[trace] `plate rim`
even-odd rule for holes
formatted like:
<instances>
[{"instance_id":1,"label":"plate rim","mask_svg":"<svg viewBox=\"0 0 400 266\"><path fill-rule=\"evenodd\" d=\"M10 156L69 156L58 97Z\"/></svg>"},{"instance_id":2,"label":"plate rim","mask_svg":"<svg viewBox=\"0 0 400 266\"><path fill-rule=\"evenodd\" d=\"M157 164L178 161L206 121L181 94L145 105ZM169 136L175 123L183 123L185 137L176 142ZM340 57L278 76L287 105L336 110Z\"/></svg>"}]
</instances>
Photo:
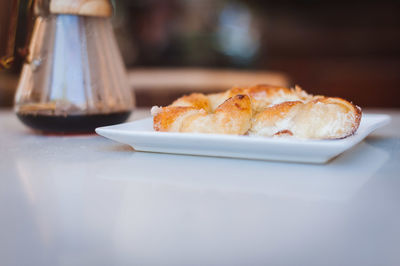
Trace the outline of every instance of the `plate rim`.
<instances>
[{"instance_id":1,"label":"plate rim","mask_svg":"<svg viewBox=\"0 0 400 266\"><path fill-rule=\"evenodd\" d=\"M160 141L179 141L177 140L188 141L194 140L203 141L210 141L210 144L217 142L230 143L234 143L236 147L247 144L251 145L260 144L264 146L278 147L282 144L282 147L292 146L294 149L303 147L316 148L328 148L335 150L334 154L324 161L325 162L334 157L351 148L362 141L370 134L377 129L390 123L391 119L390 115L384 114L367 113L363 114L361 122L371 119L378 120L366 126L362 132L358 131L353 135L343 139L321 140L314 140L294 138L272 138L256 136L229 135L219 134L190 133L168 132L158 132L151 130L137 130L125 128L128 124L131 127L143 123L150 123L151 117L120 124L96 128L97 134L121 143L128 144L138 151L150 151L150 146L145 150L136 148L141 144L132 145L133 141L127 139L131 138L142 139L149 138L154 141L154 145L151 145L153 151L157 150L157 145ZM202 153L190 152L190 148L195 144L187 146L187 152L165 152L160 148L160 153L200 155ZM172 142L170 146L174 150L174 143ZM234 156L236 158L244 158L246 157ZM217 158L222 156L215 155ZM303 160L298 162L307 162Z\"/></svg>"}]
</instances>

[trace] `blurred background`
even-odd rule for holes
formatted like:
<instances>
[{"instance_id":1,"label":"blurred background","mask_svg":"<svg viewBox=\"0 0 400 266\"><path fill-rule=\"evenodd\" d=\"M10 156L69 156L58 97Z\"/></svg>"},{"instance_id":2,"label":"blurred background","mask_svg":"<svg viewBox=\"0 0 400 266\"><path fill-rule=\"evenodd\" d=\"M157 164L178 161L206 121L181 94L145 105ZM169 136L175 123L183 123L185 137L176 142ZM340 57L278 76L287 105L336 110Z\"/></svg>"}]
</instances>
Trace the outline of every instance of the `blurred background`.
<instances>
[{"instance_id":1,"label":"blurred background","mask_svg":"<svg viewBox=\"0 0 400 266\"><path fill-rule=\"evenodd\" d=\"M186 74L200 79L213 77L219 81L222 73L226 73L224 83L213 87L212 81L204 83L204 88L193 86L200 90L228 89L240 73L249 74L248 79L250 84L254 73L260 74L252 80L291 86L298 84L309 92L346 98L363 107L379 107L400 108L400 1L374 1L292 0L278 1L242 0L114 0L115 14L112 20L117 39L130 76L131 84L135 91L138 106L163 105L182 94L187 93L192 90L190 83L179 84ZM0 106L11 106L24 52L24 30L17 33L17 44L20 48L15 63L11 69L0 72ZM1 27L5 25L0 16ZM171 81L165 77L175 76ZM193 70L190 74L181 71ZM20 23L31 23L21 19ZM219 75L210 75L213 71Z\"/></svg>"}]
</instances>

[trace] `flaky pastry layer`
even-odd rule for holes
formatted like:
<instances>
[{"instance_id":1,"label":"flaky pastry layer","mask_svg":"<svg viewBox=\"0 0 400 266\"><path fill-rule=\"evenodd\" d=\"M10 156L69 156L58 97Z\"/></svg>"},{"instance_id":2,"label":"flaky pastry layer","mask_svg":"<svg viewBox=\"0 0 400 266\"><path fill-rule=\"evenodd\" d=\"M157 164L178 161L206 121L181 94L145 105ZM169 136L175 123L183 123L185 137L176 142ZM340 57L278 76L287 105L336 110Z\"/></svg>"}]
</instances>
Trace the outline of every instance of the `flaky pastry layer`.
<instances>
[{"instance_id":1,"label":"flaky pastry layer","mask_svg":"<svg viewBox=\"0 0 400 266\"><path fill-rule=\"evenodd\" d=\"M225 92L206 95L199 93L195 93L181 97L166 107L152 107L152 113L154 121L153 127L156 131L173 132L187 132L248 135L271 137L294 137L310 139L330 139L343 138L354 134L359 126L362 114L361 109L350 102L340 98L317 96L310 95L297 86L293 89L268 85L258 85L249 87L235 87Z\"/></svg>"}]
</instances>

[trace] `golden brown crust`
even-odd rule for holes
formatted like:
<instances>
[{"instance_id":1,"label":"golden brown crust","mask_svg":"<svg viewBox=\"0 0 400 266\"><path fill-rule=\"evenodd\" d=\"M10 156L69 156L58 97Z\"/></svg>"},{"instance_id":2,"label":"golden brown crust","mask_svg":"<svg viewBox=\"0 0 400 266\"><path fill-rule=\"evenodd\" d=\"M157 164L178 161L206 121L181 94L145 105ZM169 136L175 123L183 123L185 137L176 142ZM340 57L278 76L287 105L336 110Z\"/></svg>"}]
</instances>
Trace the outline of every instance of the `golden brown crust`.
<instances>
[{"instance_id":1,"label":"golden brown crust","mask_svg":"<svg viewBox=\"0 0 400 266\"><path fill-rule=\"evenodd\" d=\"M185 107L177 106L175 107L163 107L161 111L156 115L154 116L153 121L153 126L156 131L169 131L169 130L178 117L190 111L196 111L197 109L198 108L190 107Z\"/></svg>"},{"instance_id":2,"label":"golden brown crust","mask_svg":"<svg viewBox=\"0 0 400 266\"><path fill-rule=\"evenodd\" d=\"M230 113L240 112L251 113L251 103L250 98L246 95L245 95L240 94L235 96L228 99L215 110L215 113L224 112L232 112Z\"/></svg>"},{"instance_id":3,"label":"golden brown crust","mask_svg":"<svg viewBox=\"0 0 400 266\"><path fill-rule=\"evenodd\" d=\"M213 133L222 134L238 134L243 135L248 131L251 125L251 119L252 115L250 98L246 95L237 95L227 100L216 109L214 113L208 113L203 109L197 107L169 106L157 110L153 119L153 126L156 131L183 132Z\"/></svg>"},{"instance_id":4,"label":"golden brown crust","mask_svg":"<svg viewBox=\"0 0 400 266\"><path fill-rule=\"evenodd\" d=\"M194 94L186 95L174 101L170 106L187 106L206 110L207 112L211 111L208 97L206 95L199 93L192 93Z\"/></svg>"},{"instance_id":5,"label":"golden brown crust","mask_svg":"<svg viewBox=\"0 0 400 266\"><path fill-rule=\"evenodd\" d=\"M154 129L158 131L191 132L233 134L245 134L249 131L250 135L273 136L291 136L303 138L322 139L344 138L353 134L358 129L361 119L361 109L350 102L340 98L320 96L315 96L308 94L298 86L293 89L262 84L248 87L234 87L225 92L207 95L196 93L184 96L173 102L170 106L161 108L156 107L152 112L154 116Z\"/></svg>"},{"instance_id":6,"label":"golden brown crust","mask_svg":"<svg viewBox=\"0 0 400 266\"><path fill-rule=\"evenodd\" d=\"M259 96L261 94L262 97L265 97L264 93L266 93L266 97L272 96L277 94L281 92L288 94L293 92L291 89L283 87L270 85L264 84L257 84L259 85L252 86L247 88L246 90L249 95L255 97Z\"/></svg>"},{"instance_id":7,"label":"golden brown crust","mask_svg":"<svg viewBox=\"0 0 400 266\"><path fill-rule=\"evenodd\" d=\"M358 129L361 118L361 112L360 108L345 100L340 98L328 97L317 97L310 101L304 103L299 101L295 102L286 102L267 108L262 112L256 115L253 120L253 124L250 131L252 135L273 136L283 136L282 132L290 132L293 136L301 138L318 139L331 139L344 138L353 134Z\"/></svg>"},{"instance_id":8,"label":"golden brown crust","mask_svg":"<svg viewBox=\"0 0 400 266\"><path fill-rule=\"evenodd\" d=\"M308 94L304 91L298 86L293 89L277 86L262 84L248 87L235 87L225 92L208 95L211 103L211 107L215 109L219 105L225 100L229 98L238 94L247 94L251 98L252 104L253 113L257 113L262 111L266 108L279 103L287 101L305 101L311 98L313 96Z\"/></svg>"},{"instance_id":9,"label":"golden brown crust","mask_svg":"<svg viewBox=\"0 0 400 266\"><path fill-rule=\"evenodd\" d=\"M251 125L251 120L252 114L251 103L250 98L246 95L239 94L228 99L215 110L215 115L219 117L219 123L223 125L228 125L227 134L245 134L250 129Z\"/></svg>"}]
</instances>

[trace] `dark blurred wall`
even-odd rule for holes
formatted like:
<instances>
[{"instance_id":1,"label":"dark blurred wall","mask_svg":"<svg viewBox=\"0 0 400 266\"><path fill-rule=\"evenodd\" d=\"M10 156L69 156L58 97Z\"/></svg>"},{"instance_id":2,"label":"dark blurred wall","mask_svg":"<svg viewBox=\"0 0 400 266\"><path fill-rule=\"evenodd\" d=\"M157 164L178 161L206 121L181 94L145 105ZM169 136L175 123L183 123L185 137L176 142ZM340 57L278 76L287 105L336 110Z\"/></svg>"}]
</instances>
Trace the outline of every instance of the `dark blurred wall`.
<instances>
[{"instance_id":1,"label":"dark blurred wall","mask_svg":"<svg viewBox=\"0 0 400 266\"><path fill-rule=\"evenodd\" d=\"M114 0L116 11L113 21L116 34L127 67L195 67L274 70L286 73L291 79L293 85L298 84L309 92L347 98L361 106L370 107L400 107L400 1L374 1L292 0L288 1L236 0ZM1 71L0 76L0 105L10 105L23 56L17 56L11 71ZM18 48L24 47L24 26L17 33ZM28 25L27 21L20 20L20 25ZM25 49L18 49L20 55Z\"/></svg>"},{"instance_id":2,"label":"dark blurred wall","mask_svg":"<svg viewBox=\"0 0 400 266\"><path fill-rule=\"evenodd\" d=\"M400 107L400 8L399 1L377 1L373 2L363 1L301 1L282 4L270 5L267 14L270 20L270 26L266 27L264 35L267 39L260 58L266 58L265 62L260 62L259 66L286 71L295 82L312 91L330 95L345 97L351 99L362 106L383 106Z\"/></svg>"},{"instance_id":3,"label":"dark blurred wall","mask_svg":"<svg viewBox=\"0 0 400 266\"><path fill-rule=\"evenodd\" d=\"M350 99L362 106L377 107L400 107L400 21L400 1L314 1L310 0L286 1L277 1L171 0L141 0L137 1L117 0L117 16L114 21L119 42L128 66L158 66L162 67L177 66L196 66L225 68L278 70L287 73L293 82L300 85L310 92L343 97Z\"/></svg>"}]
</instances>

